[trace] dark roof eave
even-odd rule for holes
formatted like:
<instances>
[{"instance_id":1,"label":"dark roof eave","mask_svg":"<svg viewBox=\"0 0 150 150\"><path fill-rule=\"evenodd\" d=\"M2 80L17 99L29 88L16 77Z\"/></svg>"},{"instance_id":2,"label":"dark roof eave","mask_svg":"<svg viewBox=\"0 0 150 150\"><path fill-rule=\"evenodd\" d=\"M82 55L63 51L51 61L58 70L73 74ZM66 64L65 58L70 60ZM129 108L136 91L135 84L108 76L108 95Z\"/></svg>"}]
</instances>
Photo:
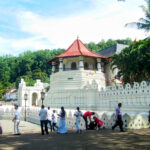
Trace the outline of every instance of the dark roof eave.
<instances>
[{"instance_id":1,"label":"dark roof eave","mask_svg":"<svg viewBox=\"0 0 150 150\"><path fill-rule=\"evenodd\" d=\"M82 55L71 55L73 56L69 56L57 57L57 56L54 58L46 62L48 63L48 64L52 62L53 61L58 60L56 59L62 58L75 57L83 56L87 57L100 58L104 59L108 59L110 57L103 56L99 55L101 56L96 56Z\"/></svg>"},{"instance_id":2,"label":"dark roof eave","mask_svg":"<svg viewBox=\"0 0 150 150\"><path fill-rule=\"evenodd\" d=\"M56 55L56 58L63 58L72 57L76 57L83 56L88 57L101 58L109 58L106 56L101 56L103 55L95 56L83 55L73 55L71 56L67 56L57 57Z\"/></svg>"}]
</instances>

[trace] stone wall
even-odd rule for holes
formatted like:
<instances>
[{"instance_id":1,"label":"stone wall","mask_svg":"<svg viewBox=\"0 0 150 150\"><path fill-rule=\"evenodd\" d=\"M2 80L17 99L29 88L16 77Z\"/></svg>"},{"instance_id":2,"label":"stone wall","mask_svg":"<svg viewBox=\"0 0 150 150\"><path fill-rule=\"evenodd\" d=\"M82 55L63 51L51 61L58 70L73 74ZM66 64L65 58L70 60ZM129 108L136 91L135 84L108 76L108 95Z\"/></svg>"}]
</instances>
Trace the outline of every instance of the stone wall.
<instances>
[{"instance_id":1,"label":"stone wall","mask_svg":"<svg viewBox=\"0 0 150 150\"><path fill-rule=\"evenodd\" d=\"M27 94L27 98L26 105L30 107L30 106L34 105L38 106L36 105L40 106L41 104L41 92L43 89L44 91L47 85L46 83L46 85L39 80L36 80L36 84L35 82L34 86L26 86L26 84L24 80L25 79L21 79L21 81L19 85L18 94L18 102L19 106L25 106L25 101L24 96L25 92Z\"/></svg>"},{"instance_id":2,"label":"stone wall","mask_svg":"<svg viewBox=\"0 0 150 150\"><path fill-rule=\"evenodd\" d=\"M65 107L67 111L67 122L68 126L74 126L75 119L73 115L76 108L78 106L83 110L89 110L97 112L97 114L104 122L104 128L110 128L114 122L114 113L118 103L122 102L122 108L124 124L127 128L133 128L135 129L148 127L148 114L150 102L150 84L144 80L140 83L128 84L124 85L120 84L115 86L108 86L104 88L99 89L98 83L96 79L99 74L95 74L96 78L91 76L84 86L77 88L71 87L70 83L70 88L66 86L66 88L60 88L54 84L50 89L47 94L46 98L44 101L44 105L49 106L58 110L59 110L61 106ZM39 122L39 118L38 114L39 108L37 107L28 107L28 121ZM8 112L9 117L13 110L8 109L3 109L6 113L0 116L6 117ZM83 77L87 78L87 75L85 71L82 76ZM21 111L23 116L24 110L24 106L22 106ZM55 81L59 82L56 75L55 76ZM82 125L84 124L82 121ZM66 75L69 76L70 74Z\"/></svg>"},{"instance_id":3,"label":"stone wall","mask_svg":"<svg viewBox=\"0 0 150 150\"><path fill-rule=\"evenodd\" d=\"M90 82L85 86L81 89L66 89L62 90L56 89L50 89L46 98L45 104L48 106L56 107L61 108L59 107L64 106L69 109L73 109L77 107L78 106L85 110L104 111L114 112L115 108L120 101L123 105L123 112L127 112L131 114L135 114L140 113L147 114L149 110L150 98L150 84L144 81L139 84L140 83L135 83L132 85L128 84L124 85L110 86L106 87L106 89L101 89L101 91L98 90L98 86L96 81L92 80L90 84Z\"/></svg>"},{"instance_id":4,"label":"stone wall","mask_svg":"<svg viewBox=\"0 0 150 150\"><path fill-rule=\"evenodd\" d=\"M148 120L146 116L138 113L136 114L131 114L127 112L125 113L123 113L123 115L124 127L128 129L135 129L148 128ZM115 122L115 114L112 112L104 111L106 112L98 111L94 111L96 112L96 116L100 118L104 123L103 127L106 128L111 128L112 126ZM27 121L32 122L38 124L40 123L39 118L39 112L40 108L38 107L28 107L26 113L27 111ZM13 106L0 106L0 119L12 119L13 117L13 113L14 111ZM75 114L75 109L66 109L67 116L66 118L67 128L71 129L75 129L75 119L74 112ZM22 121L24 118L24 114L25 110L24 107L20 107L19 109L21 116ZM85 126L84 121L85 120L81 119L81 126L84 130ZM56 108L51 108L51 110L55 109L58 114L60 111L60 109ZM82 110L83 114L85 111L86 110Z\"/></svg>"}]
</instances>

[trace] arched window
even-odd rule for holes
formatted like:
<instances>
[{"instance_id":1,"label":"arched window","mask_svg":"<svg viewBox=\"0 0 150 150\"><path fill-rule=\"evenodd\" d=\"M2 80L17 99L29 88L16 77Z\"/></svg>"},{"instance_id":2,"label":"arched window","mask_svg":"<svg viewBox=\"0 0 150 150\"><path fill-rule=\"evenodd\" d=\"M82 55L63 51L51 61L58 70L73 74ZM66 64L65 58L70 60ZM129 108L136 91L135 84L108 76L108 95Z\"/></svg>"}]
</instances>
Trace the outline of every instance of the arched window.
<instances>
[{"instance_id":1,"label":"arched window","mask_svg":"<svg viewBox=\"0 0 150 150\"><path fill-rule=\"evenodd\" d=\"M76 70L77 69L76 64L74 61L71 65L71 70Z\"/></svg>"},{"instance_id":2,"label":"arched window","mask_svg":"<svg viewBox=\"0 0 150 150\"><path fill-rule=\"evenodd\" d=\"M32 96L32 105L35 106L37 105L37 101L38 97L37 93L33 93Z\"/></svg>"},{"instance_id":3,"label":"arched window","mask_svg":"<svg viewBox=\"0 0 150 150\"><path fill-rule=\"evenodd\" d=\"M63 64L63 69L65 72L66 67L65 69L65 64Z\"/></svg>"},{"instance_id":4,"label":"arched window","mask_svg":"<svg viewBox=\"0 0 150 150\"><path fill-rule=\"evenodd\" d=\"M89 69L89 65L86 61L84 64L84 69L87 70Z\"/></svg>"}]
</instances>

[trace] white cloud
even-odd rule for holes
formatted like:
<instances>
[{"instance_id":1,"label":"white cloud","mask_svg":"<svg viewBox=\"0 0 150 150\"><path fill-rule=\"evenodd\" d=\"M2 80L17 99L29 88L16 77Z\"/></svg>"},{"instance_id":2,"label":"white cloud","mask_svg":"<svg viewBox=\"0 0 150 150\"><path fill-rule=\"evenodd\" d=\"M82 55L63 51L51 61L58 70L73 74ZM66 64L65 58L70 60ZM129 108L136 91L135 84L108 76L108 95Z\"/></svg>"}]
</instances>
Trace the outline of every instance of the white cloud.
<instances>
[{"instance_id":1,"label":"white cloud","mask_svg":"<svg viewBox=\"0 0 150 150\"><path fill-rule=\"evenodd\" d=\"M65 18L46 18L38 15L31 12L22 12L20 19L21 27L24 32L28 32L45 38L49 40L53 45L55 48L62 47L68 47L78 35L83 42L88 42L93 41L97 42L101 40L102 39L106 39L113 38L113 39L130 37L133 39L137 37L138 38L144 38L145 36L143 31L140 31L133 28L125 28L124 26L126 23L134 21L141 17L142 13L140 12L127 12L120 14L116 14L116 15L105 18L106 13L105 13L103 18L101 14L101 13L97 10L90 14ZM117 11L115 10L112 9L115 8L115 3L113 8L113 5L112 7L109 11L109 13ZM121 7L117 9L121 9ZM118 5L117 3L116 8ZM48 46L51 47L51 45Z\"/></svg>"},{"instance_id":2,"label":"white cloud","mask_svg":"<svg viewBox=\"0 0 150 150\"><path fill-rule=\"evenodd\" d=\"M138 38L140 39L145 37L144 31L140 31L133 28L125 28L124 25L129 22L137 21L143 14L139 7L137 10L123 11L122 10L124 6L116 2L116 1L110 5L107 5L106 9L101 9L104 3L100 3L100 0L94 0L95 9L89 12L82 14L83 15L72 16L64 18L58 18L41 16L32 12L27 11L23 11L18 14L18 19L20 26L21 30L28 33L33 34L33 37L31 38L16 40L8 40L0 39L0 43L9 43L12 49L21 50L25 50L29 49L33 50L37 49L54 48L65 48L69 47L72 42L76 39L77 35L79 35L79 37L85 44L91 41L98 42L102 39L106 39L106 40L110 38L114 39L123 38L129 37L133 39Z\"/></svg>"},{"instance_id":3,"label":"white cloud","mask_svg":"<svg viewBox=\"0 0 150 150\"><path fill-rule=\"evenodd\" d=\"M3 55L8 54L16 56L22 52L26 51L27 50L34 50L45 49L49 47L49 43L46 41L41 40L43 39L43 38L39 36L38 38L38 36L36 37L25 39L16 40L12 39L7 39L7 40L1 37L0 38L0 55Z\"/></svg>"}]
</instances>

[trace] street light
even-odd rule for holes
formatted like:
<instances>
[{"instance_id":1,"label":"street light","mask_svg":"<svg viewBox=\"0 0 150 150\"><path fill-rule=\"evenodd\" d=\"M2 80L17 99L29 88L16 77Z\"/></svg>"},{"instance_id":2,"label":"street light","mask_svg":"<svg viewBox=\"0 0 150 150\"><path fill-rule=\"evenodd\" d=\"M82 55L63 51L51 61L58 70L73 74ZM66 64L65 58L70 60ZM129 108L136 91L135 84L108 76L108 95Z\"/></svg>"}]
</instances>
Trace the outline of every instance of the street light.
<instances>
[{"instance_id":1,"label":"street light","mask_svg":"<svg viewBox=\"0 0 150 150\"><path fill-rule=\"evenodd\" d=\"M42 105L43 105L43 101L45 97L45 93L43 88L41 94Z\"/></svg>"},{"instance_id":2,"label":"street light","mask_svg":"<svg viewBox=\"0 0 150 150\"><path fill-rule=\"evenodd\" d=\"M25 106L25 116L24 120L26 121L26 102L28 97L27 93L24 94Z\"/></svg>"}]
</instances>

